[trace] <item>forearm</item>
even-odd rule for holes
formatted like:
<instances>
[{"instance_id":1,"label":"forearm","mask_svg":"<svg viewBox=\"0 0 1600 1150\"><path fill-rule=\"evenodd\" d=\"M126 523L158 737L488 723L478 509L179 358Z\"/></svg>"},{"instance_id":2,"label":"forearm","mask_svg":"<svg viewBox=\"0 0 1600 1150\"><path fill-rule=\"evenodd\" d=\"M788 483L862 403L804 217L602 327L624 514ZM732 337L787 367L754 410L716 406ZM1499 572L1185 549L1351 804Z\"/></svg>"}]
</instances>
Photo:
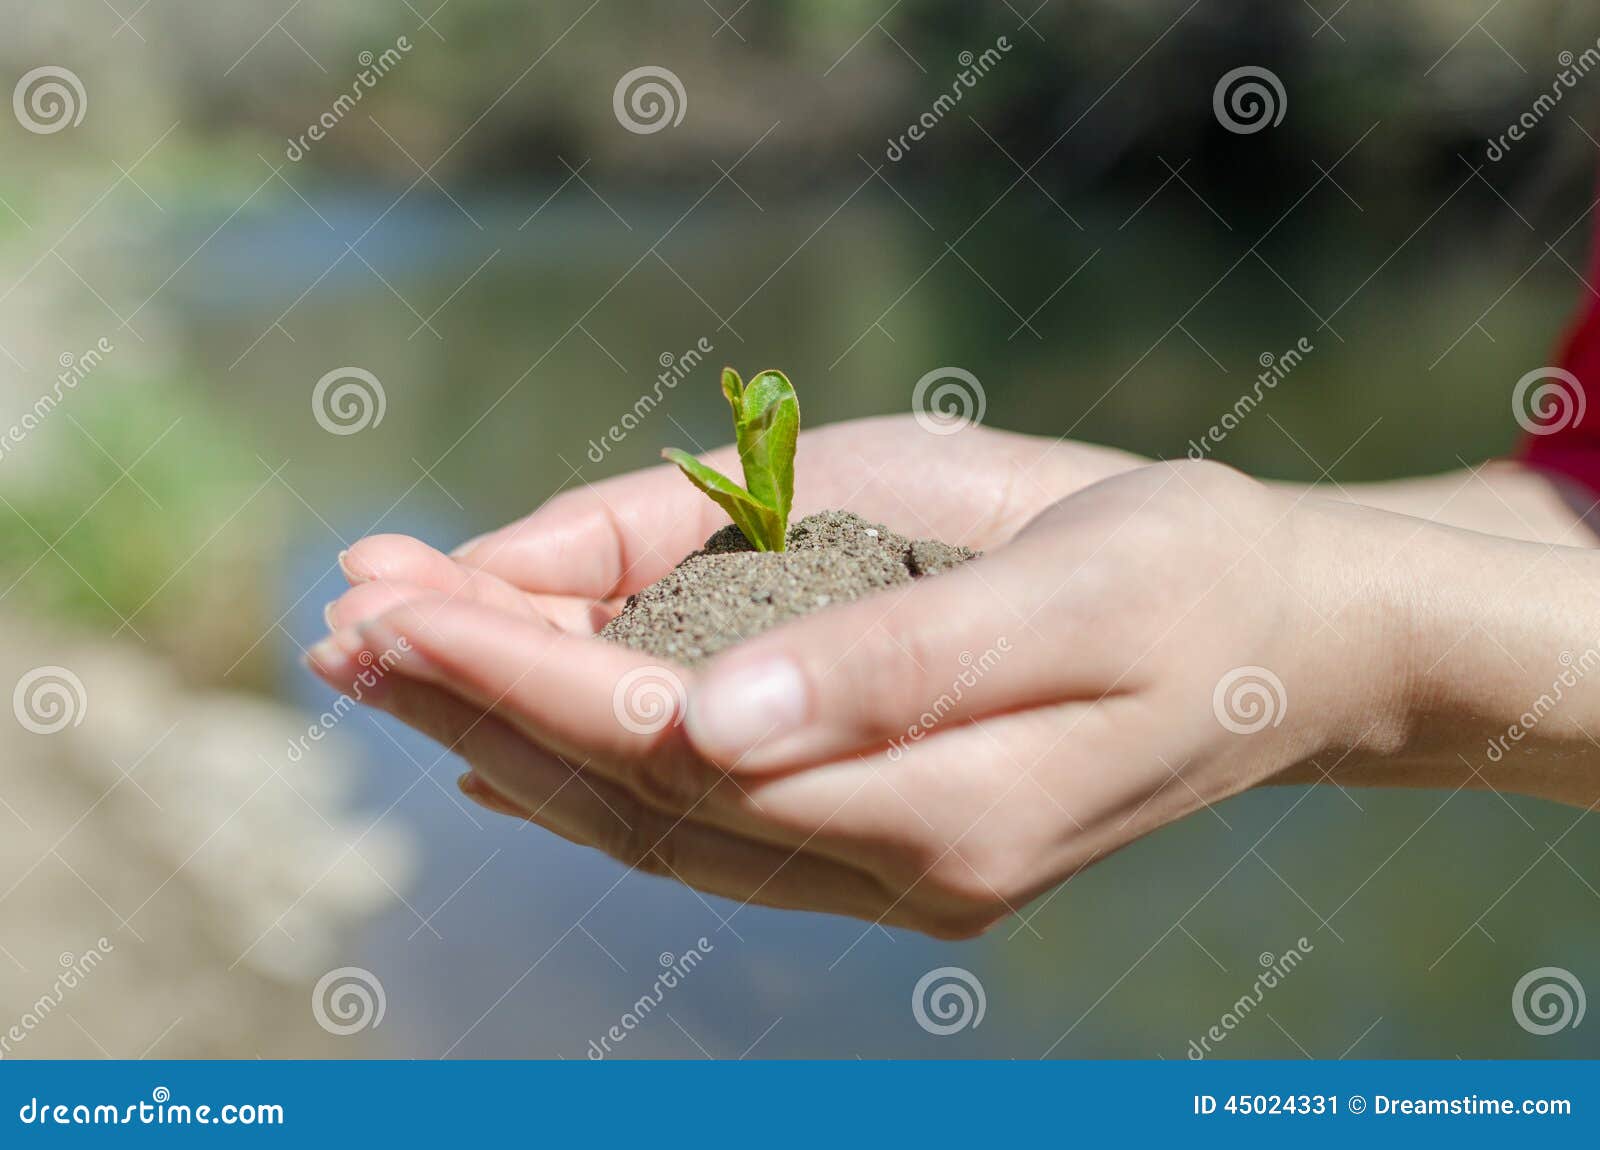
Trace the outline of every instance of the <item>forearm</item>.
<instances>
[{"instance_id":1,"label":"forearm","mask_svg":"<svg viewBox=\"0 0 1600 1150\"><path fill-rule=\"evenodd\" d=\"M1595 546L1596 530L1584 518L1594 512L1594 497L1577 484L1511 461L1494 461L1473 469L1422 477L1363 484L1282 485L1294 491L1350 502L1446 525L1508 538L1581 547Z\"/></svg>"},{"instance_id":2,"label":"forearm","mask_svg":"<svg viewBox=\"0 0 1600 1150\"><path fill-rule=\"evenodd\" d=\"M1576 483L1513 461L1495 460L1473 467L1434 475L1368 483L1299 483L1267 481L1269 487L1291 494L1353 503L1445 525L1512 539L1584 547L1600 544L1600 503L1592 492ZM1119 450L1071 441L1054 441L1020 434L1002 433L1013 445L1012 450L1029 479L1023 488L1059 500L1086 486L1152 461Z\"/></svg>"}]
</instances>

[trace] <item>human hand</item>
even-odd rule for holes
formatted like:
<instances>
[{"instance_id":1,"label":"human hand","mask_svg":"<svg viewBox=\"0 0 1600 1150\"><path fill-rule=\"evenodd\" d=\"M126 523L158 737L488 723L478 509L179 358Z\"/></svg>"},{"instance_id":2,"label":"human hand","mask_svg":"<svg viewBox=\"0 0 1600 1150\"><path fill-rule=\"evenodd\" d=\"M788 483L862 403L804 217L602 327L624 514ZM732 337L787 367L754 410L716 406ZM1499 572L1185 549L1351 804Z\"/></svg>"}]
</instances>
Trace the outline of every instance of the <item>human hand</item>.
<instances>
[{"instance_id":1,"label":"human hand","mask_svg":"<svg viewBox=\"0 0 1600 1150\"><path fill-rule=\"evenodd\" d=\"M1010 542L956 571L815 615L749 641L696 672L657 666L636 652L559 632L543 620L495 609L474 585L417 593L314 650L314 663L333 686L347 691L362 663L405 649L371 700L463 754L474 767L463 788L487 805L531 819L645 870L745 901L849 914L949 937L970 937L1070 874L1155 827L1320 756L1384 746L1398 723L1385 595L1371 593L1359 546L1382 513L1297 500L1213 464L1173 464L1129 470L1050 506ZM591 568L556 593L617 586L630 563L569 545L586 534L536 533L515 552L534 561L536 587L552 587L562 554ZM661 711L633 714L621 685L661 684Z\"/></svg>"},{"instance_id":2,"label":"human hand","mask_svg":"<svg viewBox=\"0 0 1600 1150\"><path fill-rule=\"evenodd\" d=\"M519 616L542 619L571 634L593 634L616 612L620 599L658 580L728 520L668 464L563 492L523 519L461 545L450 558L411 537L384 534L357 541L340 560L356 589L328 610L330 627L355 622L424 591L467 597ZM1114 449L1054 441L970 426L953 435L934 434L909 415L858 420L805 431L799 437L794 517L829 508L845 508L914 537L932 536L982 549L1003 541L1051 502L1100 479L1141 464L1140 458ZM734 448L709 452L707 462L726 471L738 471Z\"/></svg>"}]
</instances>

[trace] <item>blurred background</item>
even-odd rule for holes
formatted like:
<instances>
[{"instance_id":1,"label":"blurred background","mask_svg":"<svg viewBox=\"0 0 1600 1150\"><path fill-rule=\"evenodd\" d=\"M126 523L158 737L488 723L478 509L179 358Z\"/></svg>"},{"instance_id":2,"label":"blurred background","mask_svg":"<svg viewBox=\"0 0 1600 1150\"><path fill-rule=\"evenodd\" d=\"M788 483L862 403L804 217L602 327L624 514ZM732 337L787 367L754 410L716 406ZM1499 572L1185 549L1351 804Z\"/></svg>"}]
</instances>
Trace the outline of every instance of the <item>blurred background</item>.
<instances>
[{"instance_id":1,"label":"blurred background","mask_svg":"<svg viewBox=\"0 0 1600 1150\"><path fill-rule=\"evenodd\" d=\"M5 1056L580 1057L651 988L662 961L705 944L703 962L619 1045L616 1057L1184 1057L1277 956L1309 941L1305 959L1213 1051L1213 1056L1596 1057L1600 1027L1535 1037L1512 1017L1511 989L1529 969L1557 965L1600 988L1600 840L1569 809L1488 794L1262 791L1168 828L1088 872L986 938L964 945L706 899L462 802L457 761L385 718L341 710L296 662L340 588L335 553L371 531L411 532L445 546L526 512L560 489L653 462L660 445L725 437L716 366L783 367L801 386L809 424L906 409L925 372L957 364L981 380L988 424L1178 457L1250 389L1264 360L1306 341L1314 350L1212 454L1262 476L1350 481L1459 468L1512 446L1511 387L1544 363L1585 288L1600 79L1584 71L1600 27L1589 5L1527 0L1512 6L1201 0L897 0L893 3L329 0L0 0L0 251L0 685L36 707L0 732L0 1028L21 1027ZM912 987L941 965L966 969L986 991L983 1025L940 1037L917 1024ZM636 434L589 455L667 363L704 340L715 349ZM1276 125L1215 107L1218 81L1240 67L1268 70L1281 86ZM613 101L623 75L643 66L672 73L666 121ZM337 412L312 400L319 380L356 367L376 381ZM1497 159L1489 149L1567 69L1572 82ZM934 110L966 68L961 102Z\"/></svg>"}]
</instances>

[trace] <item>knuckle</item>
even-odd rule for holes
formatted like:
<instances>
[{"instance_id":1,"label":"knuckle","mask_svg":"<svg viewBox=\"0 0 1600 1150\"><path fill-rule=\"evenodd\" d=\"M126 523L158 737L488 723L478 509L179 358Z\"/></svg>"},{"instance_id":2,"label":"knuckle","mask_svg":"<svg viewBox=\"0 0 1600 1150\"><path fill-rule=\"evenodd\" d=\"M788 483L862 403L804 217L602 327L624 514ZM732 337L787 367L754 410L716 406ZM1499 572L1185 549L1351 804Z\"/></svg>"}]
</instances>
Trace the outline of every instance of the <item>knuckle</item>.
<instances>
[{"instance_id":1,"label":"knuckle","mask_svg":"<svg viewBox=\"0 0 1600 1150\"><path fill-rule=\"evenodd\" d=\"M574 487L556 494L546 500L534 514L555 518L588 511L593 507L594 495L588 487ZM529 515L528 519L535 518Z\"/></svg>"},{"instance_id":2,"label":"knuckle","mask_svg":"<svg viewBox=\"0 0 1600 1150\"><path fill-rule=\"evenodd\" d=\"M913 834L900 841L878 843L879 854L874 869L884 886L898 895L913 891L920 886L940 887L938 873L948 864L950 852L945 845L934 840L933 836L921 836Z\"/></svg>"},{"instance_id":3,"label":"knuckle","mask_svg":"<svg viewBox=\"0 0 1600 1150\"><path fill-rule=\"evenodd\" d=\"M678 815L698 805L716 784L717 780L709 777L705 765L688 754L672 751L662 751L645 757L629 775L628 788L645 803L659 810Z\"/></svg>"},{"instance_id":4,"label":"knuckle","mask_svg":"<svg viewBox=\"0 0 1600 1150\"><path fill-rule=\"evenodd\" d=\"M1230 466L1209 460L1201 461L1183 460L1166 464L1174 478L1170 508L1172 516L1186 522L1191 531L1198 523L1216 523L1221 520L1232 521L1241 509L1253 508L1257 497L1267 490L1260 482Z\"/></svg>"},{"instance_id":5,"label":"knuckle","mask_svg":"<svg viewBox=\"0 0 1600 1150\"><path fill-rule=\"evenodd\" d=\"M930 871L929 878L941 895L965 911L998 916L1009 910L1014 900L1020 897L1026 881L1022 860L1014 851L1001 847L977 846L952 850Z\"/></svg>"},{"instance_id":6,"label":"knuckle","mask_svg":"<svg viewBox=\"0 0 1600 1150\"><path fill-rule=\"evenodd\" d=\"M987 933L1004 918L1005 914L947 914L943 915L930 915L921 920L916 927L923 933L938 940L956 942L973 940Z\"/></svg>"},{"instance_id":7,"label":"knuckle","mask_svg":"<svg viewBox=\"0 0 1600 1150\"><path fill-rule=\"evenodd\" d=\"M514 760L521 747L497 718L475 711L444 692L398 675L381 679L381 693L377 697L384 707L409 725L474 765Z\"/></svg>"},{"instance_id":8,"label":"knuckle","mask_svg":"<svg viewBox=\"0 0 1600 1150\"><path fill-rule=\"evenodd\" d=\"M1214 460L1177 459L1159 465L1188 486L1198 491L1209 492L1231 491L1254 484L1251 480L1236 468Z\"/></svg>"},{"instance_id":9,"label":"knuckle","mask_svg":"<svg viewBox=\"0 0 1600 1150\"><path fill-rule=\"evenodd\" d=\"M390 708L402 717L407 724L445 746L454 748L464 757L469 757L467 743L471 735L470 731L465 732L460 722L459 708L444 697L420 684L404 680L398 680L386 685Z\"/></svg>"},{"instance_id":10,"label":"knuckle","mask_svg":"<svg viewBox=\"0 0 1600 1150\"><path fill-rule=\"evenodd\" d=\"M634 813L631 821L625 822L618 818L602 849L629 868L658 877L672 877L676 868L675 838L664 821L640 811Z\"/></svg>"},{"instance_id":11,"label":"knuckle","mask_svg":"<svg viewBox=\"0 0 1600 1150\"><path fill-rule=\"evenodd\" d=\"M824 675L819 692L829 705L849 715L850 721L862 734L874 738L887 738L902 731L907 717L929 706L925 669L934 658L928 637L919 624L906 621L903 613L893 612L861 635L853 653Z\"/></svg>"}]
</instances>

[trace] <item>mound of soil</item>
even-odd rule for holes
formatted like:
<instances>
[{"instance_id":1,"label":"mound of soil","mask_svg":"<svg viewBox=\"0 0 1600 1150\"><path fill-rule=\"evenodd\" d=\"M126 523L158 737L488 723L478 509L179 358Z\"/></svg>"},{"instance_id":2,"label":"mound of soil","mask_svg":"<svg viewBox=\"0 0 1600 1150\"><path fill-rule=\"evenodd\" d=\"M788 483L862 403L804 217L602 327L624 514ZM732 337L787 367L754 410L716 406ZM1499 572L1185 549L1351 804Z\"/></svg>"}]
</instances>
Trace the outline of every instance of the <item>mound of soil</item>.
<instances>
[{"instance_id":1,"label":"mound of soil","mask_svg":"<svg viewBox=\"0 0 1600 1150\"><path fill-rule=\"evenodd\" d=\"M803 518L789 527L786 552L757 552L735 525L723 528L661 580L629 598L623 610L601 630L602 637L681 664L695 665L725 648L796 617L952 568L976 556L973 550L930 540L912 540L845 511L826 511Z\"/></svg>"}]
</instances>

